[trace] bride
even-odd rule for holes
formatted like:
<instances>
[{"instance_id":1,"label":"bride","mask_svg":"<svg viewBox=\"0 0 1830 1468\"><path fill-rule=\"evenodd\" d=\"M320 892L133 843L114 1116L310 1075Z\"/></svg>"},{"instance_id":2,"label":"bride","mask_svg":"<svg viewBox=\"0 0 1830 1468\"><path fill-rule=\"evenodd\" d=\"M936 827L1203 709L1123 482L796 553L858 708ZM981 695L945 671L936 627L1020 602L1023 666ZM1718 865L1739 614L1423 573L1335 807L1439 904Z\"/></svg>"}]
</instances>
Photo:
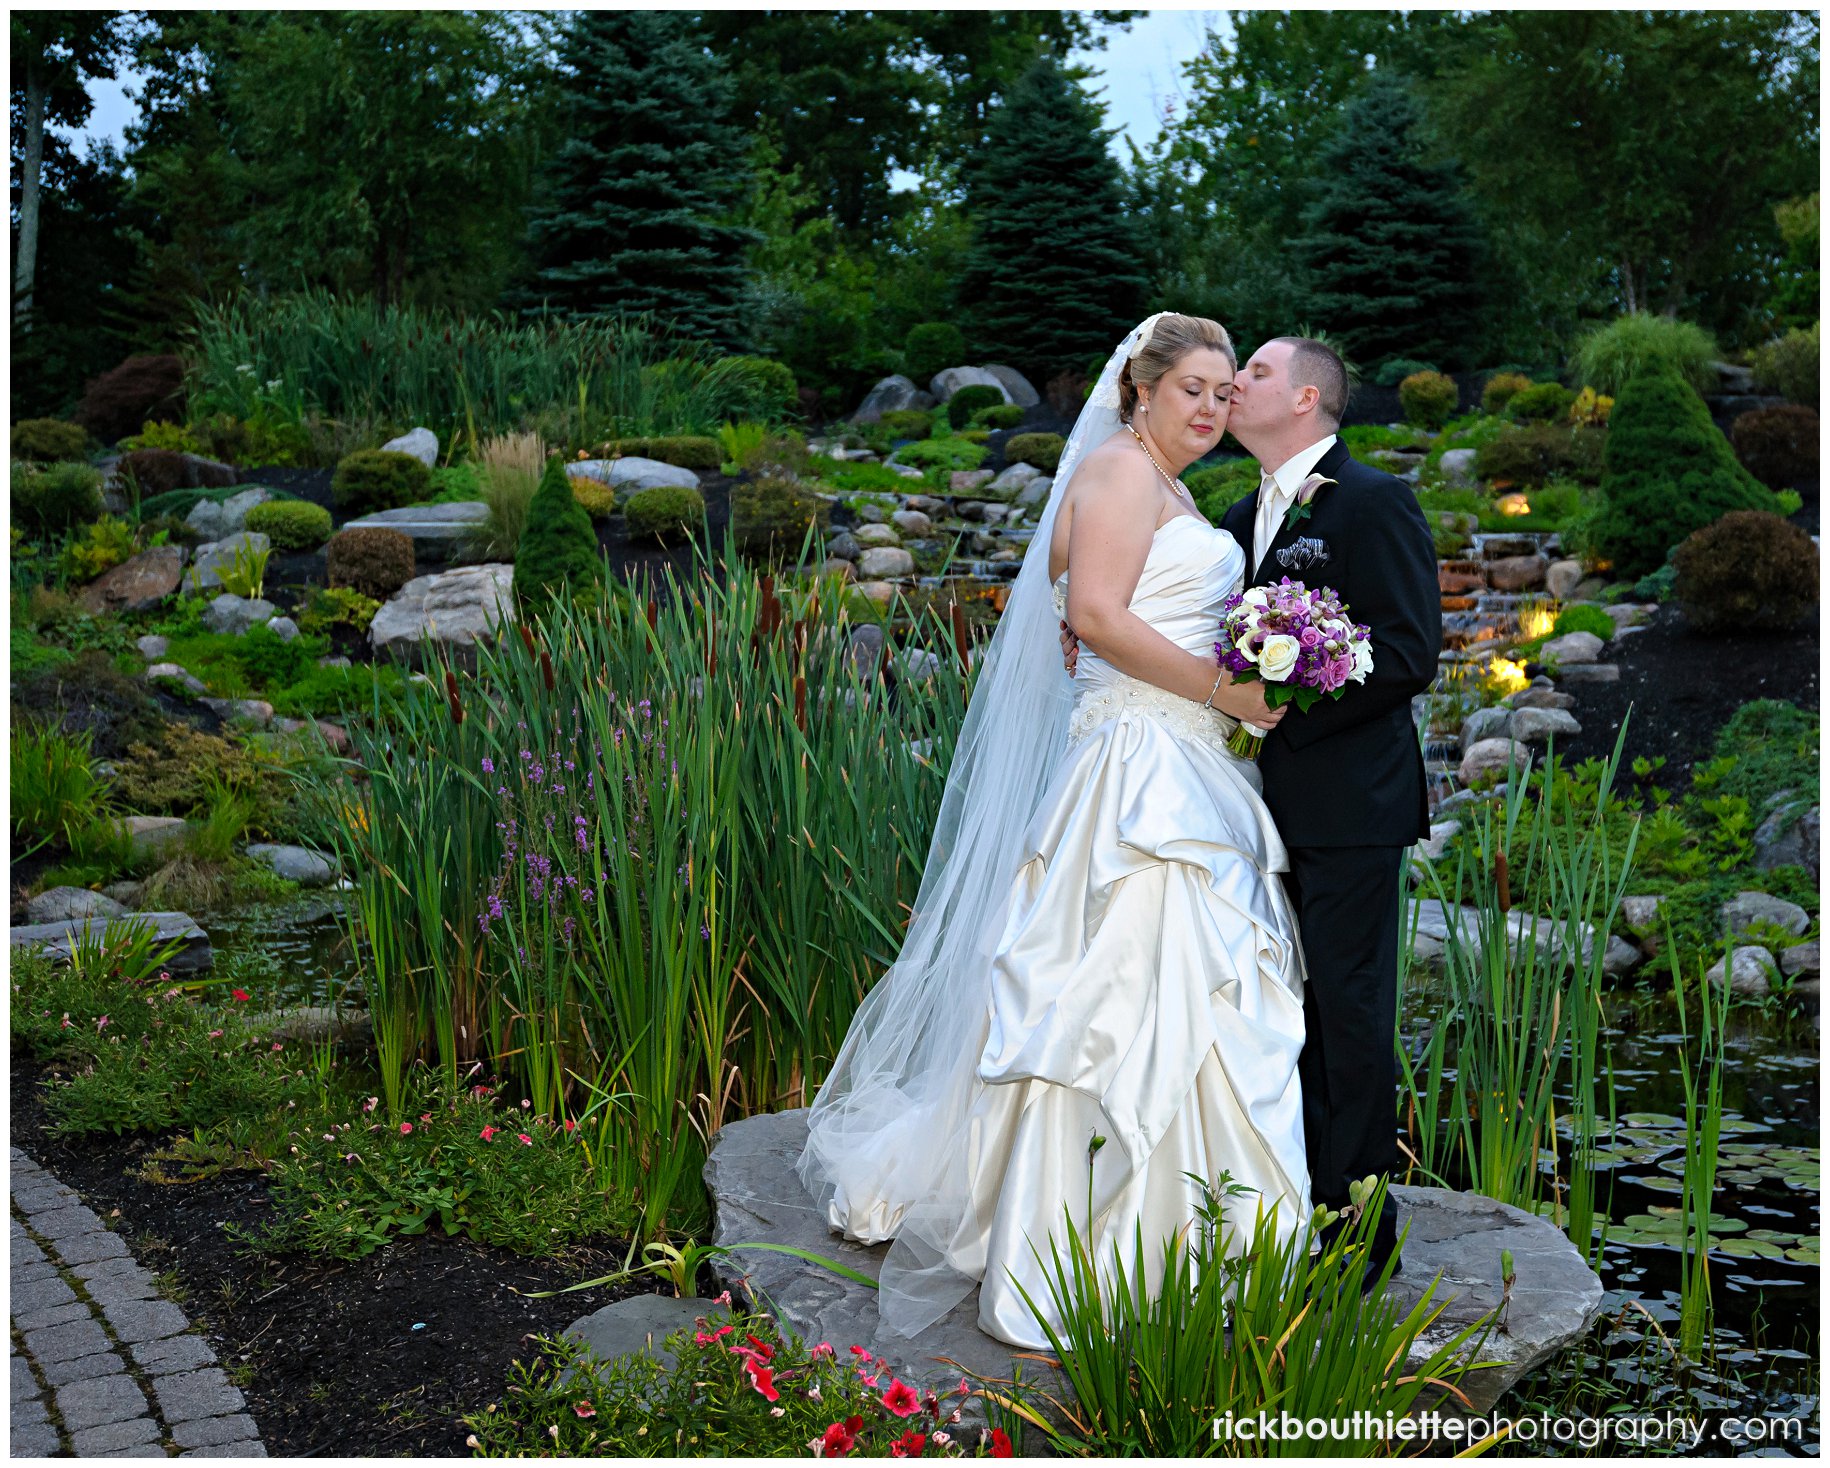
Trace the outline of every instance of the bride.
<instances>
[{"instance_id":1,"label":"bride","mask_svg":"<svg viewBox=\"0 0 1830 1468\"><path fill-rule=\"evenodd\" d=\"M1112 354L1064 450L1052 493L993 640L962 732L909 929L899 959L867 996L813 1105L798 1175L836 1230L867 1244L894 1239L881 1268L880 1317L896 1333L914 1336L979 1287L978 1325L1011 1345L1046 1348L1047 1338L1018 1285L1046 1312L1051 1239L1065 1258L1068 1211L1109 1284L1115 1243L1129 1263L1140 1227L1152 1289L1160 1282L1166 1242L1194 1218L1201 1193L1186 1173L1216 1182L1223 1171L1251 1190L1223 1200L1234 1235L1249 1238L1260 1208L1291 1234L1306 1225L1310 1204L1297 1065L1304 1034L1298 930L1278 879L1287 855L1261 798L1257 767L1224 749L1237 717L1274 726L1259 684L1231 684L1212 657L1221 603L1242 584L1245 556L1232 536L1204 521L1177 474L1217 444L1227 422L1236 357L1224 328L1206 319L1161 312L1134 329ZM1063 584L1066 616L1083 642L1075 679L1065 677L1055 634Z\"/></svg>"}]
</instances>

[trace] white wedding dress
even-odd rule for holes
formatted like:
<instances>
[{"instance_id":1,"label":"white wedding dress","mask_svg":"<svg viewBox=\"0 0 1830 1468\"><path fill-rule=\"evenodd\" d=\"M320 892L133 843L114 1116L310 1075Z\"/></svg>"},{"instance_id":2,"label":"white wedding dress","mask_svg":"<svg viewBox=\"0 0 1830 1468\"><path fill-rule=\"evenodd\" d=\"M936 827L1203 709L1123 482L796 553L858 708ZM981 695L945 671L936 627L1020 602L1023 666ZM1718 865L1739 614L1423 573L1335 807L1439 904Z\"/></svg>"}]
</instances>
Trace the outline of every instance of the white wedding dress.
<instances>
[{"instance_id":1,"label":"white wedding dress","mask_svg":"<svg viewBox=\"0 0 1830 1468\"><path fill-rule=\"evenodd\" d=\"M1025 832L1016 874L990 960L989 1004L970 1032L977 1065L945 1095L917 1105L879 1135L885 1156L848 1156L843 1148L810 1146L800 1168L834 1228L863 1242L899 1238L885 1263L882 1311L894 1327L898 1309L921 1324L914 1288L899 1298L898 1268L914 1281L938 1271L979 1283L979 1326L1012 1345L1046 1347L1047 1339L1016 1285L1047 1311L1051 1240L1066 1260L1068 1210L1109 1282L1115 1243L1129 1271L1141 1228L1151 1289L1160 1282L1165 1242L1189 1225L1202 1198L1189 1173L1216 1183L1224 1172L1253 1191L1224 1201L1237 1241L1248 1240L1261 1207L1288 1235L1304 1228L1310 1207L1297 1062L1304 1038L1301 959L1296 926L1279 878L1287 856L1261 797L1257 767L1224 749L1231 722L1188 700L1128 677L1083 648L1064 752ZM1229 533L1181 515L1157 529L1129 609L1184 649L1210 657L1222 602L1241 584L1245 555ZM928 1208L920 1247L905 1240L906 1218L923 1217L923 1201L885 1204L898 1138L914 1153L928 1143L924 1127L954 1139L945 1175L952 1202Z\"/></svg>"}]
</instances>

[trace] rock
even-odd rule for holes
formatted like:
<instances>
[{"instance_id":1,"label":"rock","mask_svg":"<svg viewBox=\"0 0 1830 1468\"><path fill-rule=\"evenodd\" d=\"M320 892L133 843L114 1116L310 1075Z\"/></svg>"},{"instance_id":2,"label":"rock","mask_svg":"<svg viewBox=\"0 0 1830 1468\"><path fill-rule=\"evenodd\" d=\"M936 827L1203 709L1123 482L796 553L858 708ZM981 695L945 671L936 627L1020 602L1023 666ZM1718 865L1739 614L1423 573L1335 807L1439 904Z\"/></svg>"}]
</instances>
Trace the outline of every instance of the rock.
<instances>
[{"instance_id":1,"label":"rock","mask_svg":"<svg viewBox=\"0 0 1830 1468\"><path fill-rule=\"evenodd\" d=\"M1479 594L1488 588L1484 576L1467 572L1454 571L1439 566L1438 579L1440 594L1447 596L1462 596Z\"/></svg>"},{"instance_id":2,"label":"rock","mask_svg":"<svg viewBox=\"0 0 1830 1468\"><path fill-rule=\"evenodd\" d=\"M848 641L846 657L851 673L861 681L870 681L877 676L882 660L885 641L883 630L875 624L865 624L854 629Z\"/></svg>"},{"instance_id":3,"label":"rock","mask_svg":"<svg viewBox=\"0 0 1830 1468\"><path fill-rule=\"evenodd\" d=\"M1614 683L1620 681L1620 670L1618 664L1580 663L1559 667L1558 677L1566 684L1597 683ZM1587 636L1591 634L1574 633L1569 636Z\"/></svg>"},{"instance_id":4,"label":"rock","mask_svg":"<svg viewBox=\"0 0 1830 1468\"><path fill-rule=\"evenodd\" d=\"M1475 469L1477 451L1468 447L1446 450L1440 457L1439 464L1446 486L1453 488L1475 487L1479 482Z\"/></svg>"},{"instance_id":5,"label":"rock","mask_svg":"<svg viewBox=\"0 0 1830 1468\"><path fill-rule=\"evenodd\" d=\"M950 476L949 489L954 496L971 495L979 492L993 477L992 472L985 470L953 471Z\"/></svg>"},{"instance_id":6,"label":"rock","mask_svg":"<svg viewBox=\"0 0 1830 1468\"><path fill-rule=\"evenodd\" d=\"M160 851L182 840L188 829L188 823L181 817L146 815L130 815L119 819L118 826L127 835L136 856Z\"/></svg>"},{"instance_id":7,"label":"rock","mask_svg":"<svg viewBox=\"0 0 1830 1468\"><path fill-rule=\"evenodd\" d=\"M1784 949L1778 955L1780 971L1789 978L1818 977L1820 973L1819 939Z\"/></svg>"},{"instance_id":8,"label":"rock","mask_svg":"<svg viewBox=\"0 0 1830 1468\"><path fill-rule=\"evenodd\" d=\"M586 460L567 463L566 470L567 476L589 478L626 492L664 486L698 488L700 484L699 476L691 469L637 456L630 456L607 460Z\"/></svg>"},{"instance_id":9,"label":"rock","mask_svg":"<svg viewBox=\"0 0 1830 1468\"><path fill-rule=\"evenodd\" d=\"M1783 866L1801 866L1815 881L1819 869L1820 822L1819 807L1814 804L1800 812L1800 801L1774 811L1761 822L1754 835L1754 863L1758 870L1771 870Z\"/></svg>"},{"instance_id":10,"label":"rock","mask_svg":"<svg viewBox=\"0 0 1830 1468\"><path fill-rule=\"evenodd\" d=\"M284 736L298 734L315 728L335 754L346 755L350 753L353 746L347 731L336 724L321 720L314 722L300 719L276 718L271 725L274 733Z\"/></svg>"},{"instance_id":11,"label":"rock","mask_svg":"<svg viewBox=\"0 0 1830 1468\"><path fill-rule=\"evenodd\" d=\"M880 580L893 577L907 577L915 574L915 563L911 553L898 546L872 546L862 552L857 563L857 572L861 580Z\"/></svg>"},{"instance_id":12,"label":"rock","mask_svg":"<svg viewBox=\"0 0 1830 1468\"><path fill-rule=\"evenodd\" d=\"M878 422L887 411L924 410L934 406L934 397L922 390L910 379L899 374L881 379L877 382L852 416L851 422L869 423Z\"/></svg>"},{"instance_id":13,"label":"rock","mask_svg":"<svg viewBox=\"0 0 1830 1468\"><path fill-rule=\"evenodd\" d=\"M888 524L878 523L864 523L852 531L857 544L863 549L901 545L902 539L896 528Z\"/></svg>"},{"instance_id":14,"label":"rock","mask_svg":"<svg viewBox=\"0 0 1830 1468\"><path fill-rule=\"evenodd\" d=\"M151 928L156 942L181 941L184 945L168 962L166 968L173 973L195 972L211 967L213 956L207 933L188 915L177 912L130 913L116 918L80 918L69 921L11 928L10 944L36 950L55 962L68 962L75 945L89 935L99 940L109 923L131 922Z\"/></svg>"},{"instance_id":15,"label":"rock","mask_svg":"<svg viewBox=\"0 0 1830 1468\"><path fill-rule=\"evenodd\" d=\"M1733 993L1752 998L1765 998L1770 991L1774 960L1766 949L1752 946L1734 947L1727 959L1718 960L1707 972L1706 977L1713 983L1726 986Z\"/></svg>"},{"instance_id":16,"label":"rock","mask_svg":"<svg viewBox=\"0 0 1830 1468\"><path fill-rule=\"evenodd\" d=\"M79 919L116 917L127 911L122 903L95 891L71 886L60 886L48 890L29 900L26 905L27 922L34 925L57 924Z\"/></svg>"},{"instance_id":17,"label":"rock","mask_svg":"<svg viewBox=\"0 0 1830 1468\"><path fill-rule=\"evenodd\" d=\"M1530 687L1511 697L1512 707L1516 710L1564 710L1575 707L1576 698L1572 695L1545 688Z\"/></svg>"},{"instance_id":18,"label":"rock","mask_svg":"<svg viewBox=\"0 0 1830 1468\"><path fill-rule=\"evenodd\" d=\"M352 660L346 656L326 656L318 659L316 666L330 668L346 668L352 666Z\"/></svg>"},{"instance_id":19,"label":"rock","mask_svg":"<svg viewBox=\"0 0 1830 1468\"><path fill-rule=\"evenodd\" d=\"M897 463L892 460L885 461L885 467L904 478L919 480L925 479L924 471L914 466Z\"/></svg>"},{"instance_id":20,"label":"rock","mask_svg":"<svg viewBox=\"0 0 1830 1468\"><path fill-rule=\"evenodd\" d=\"M1547 565L1542 556L1534 555L1504 557L1490 561L1485 565L1488 584L1495 590L1515 593L1539 588L1544 585Z\"/></svg>"},{"instance_id":21,"label":"rock","mask_svg":"<svg viewBox=\"0 0 1830 1468\"><path fill-rule=\"evenodd\" d=\"M376 512L349 522L344 529L384 528L404 533L412 539L416 562L440 564L461 560L471 542L487 526L489 511L484 502L458 502L412 506Z\"/></svg>"},{"instance_id":22,"label":"rock","mask_svg":"<svg viewBox=\"0 0 1830 1468\"><path fill-rule=\"evenodd\" d=\"M867 501L855 506L854 513L857 520L861 525L878 525L886 523L888 519L888 511L882 506L873 502Z\"/></svg>"},{"instance_id":23,"label":"rock","mask_svg":"<svg viewBox=\"0 0 1830 1468\"><path fill-rule=\"evenodd\" d=\"M517 620L514 591L515 567L500 562L415 577L386 601L369 626L369 646L410 662L418 658L422 639L429 638L468 662L479 638L492 636L505 624Z\"/></svg>"},{"instance_id":24,"label":"rock","mask_svg":"<svg viewBox=\"0 0 1830 1468\"><path fill-rule=\"evenodd\" d=\"M161 679L171 679L177 682L188 692L194 695L207 693L207 685L176 663L165 662L152 665L147 668L144 676L149 681Z\"/></svg>"},{"instance_id":25,"label":"rock","mask_svg":"<svg viewBox=\"0 0 1830 1468\"><path fill-rule=\"evenodd\" d=\"M1015 496L1035 480L1042 477L1041 472L1032 465L1020 462L1007 466L990 481L988 489L1004 495Z\"/></svg>"},{"instance_id":26,"label":"rock","mask_svg":"<svg viewBox=\"0 0 1830 1468\"><path fill-rule=\"evenodd\" d=\"M1621 603L1601 608L1605 613L1615 621L1617 632L1639 625L1649 620L1656 608L1644 604Z\"/></svg>"},{"instance_id":27,"label":"rock","mask_svg":"<svg viewBox=\"0 0 1830 1468\"><path fill-rule=\"evenodd\" d=\"M372 1039L373 1027L371 1014L362 1010L341 1010L332 1006L303 1005L274 1011L267 1032L274 1040L292 1042L354 1044L360 1046Z\"/></svg>"},{"instance_id":28,"label":"rock","mask_svg":"<svg viewBox=\"0 0 1830 1468\"><path fill-rule=\"evenodd\" d=\"M1487 738L1465 748L1458 770L1458 777L1463 784L1470 784L1482 775L1496 772L1503 774L1511 767L1524 768L1529 762L1529 753L1523 746L1508 738Z\"/></svg>"},{"instance_id":29,"label":"rock","mask_svg":"<svg viewBox=\"0 0 1830 1468\"><path fill-rule=\"evenodd\" d=\"M1750 368L1713 360L1709 365L1717 374L1719 385L1723 392L1733 394L1752 394L1755 389L1754 371Z\"/></svg>"},{"instance_id":30,"label":"rock","mask_svg":"<svg viewBox=\"0 0 1830 1468\"><path fill-rule=\"evenodd\" d=\"M986 512L991 506L987 502L975 500L963 500L955 503L955 513L959 519L970 522L979 522L983 520Z\"/></svg>"},{"instance_id":31,"label":"rock","mask_svg":"<svg viewBox=\"0 0 1830 1468\"><path fill-rule=\"evenodd\" d=\"M292 642L300 636L300 630L292 618L285 616L277 616L270 619L266 624L283 642Z\"/></svg>"},{"instance_id":32,"label":"rock","mask_svg":"<svg viewBox=\"0 0 1830 1468\"><path fill-rule=\"evenodd\" d=\"M382 447L382 451L404 453L418 459L429 468L436 465L439 449L437 435L427 427L414 427L408 433L388 441Z\"/></svg>"},{"instance_id":33,"label":"rock","mask_svg":"<svg viewBox=\"0 0 1830 1468\"><path fill-rule=\"evenodd\" d=\"M1463 828L1460 822L1451 820L1443 822L1433 822L1427 839L1416 844L1413 850L1415 856L1432 861L1441 860L1451 841Z\"/></svg>"},{"instance_id":34,"label":"rock","mask_svg":"<svg viewBox=\"0 0 1830 1468\"><path fill-rule=\"evenodd\" d=\"M916 537L924 537L933 534L933 523L929 516L919 511L904 509L893 513L890 518L893 525L904 534Z\"/></svg>"},{"instance_id":35,"label":"rock","mask_svg":"<svg viewBox=\"0 0 1830 1468\"><path fill-rule=\"evenodd\" d=\"M1566 559L1553 562L1545 570L1545 588L1551 596L1561 601L1567 601L1583 577L1583 569L1580 561Z\"/></svg>"},{"instance_id":36,"label":"rock","mask_svg":"<svg viewBox=\"0 0 1830 1468\"><path fill-rule=\"evenodd\" d=\"M1563 666L1595 663L1605 645L1601 638L1591 632L1577 631L1549 640L1543 645L1540 655L1541 662Z\"/></svg>"},{"instance_id":37,"label":"rock","mask_svg":"<svg viewBox=\"0 0 1830 1468\"><path fill-rule=\"evenodd\" d=\"M1665 899L1662 895L1631 895L1623 898L1621 902L1621 914L1629 929L1638 934L1648 934L1656 931L1659 912Z\"/></svg>"},{"instance_id":38,"label":"rock","mask_svg":"<svg viewBox=\"0 0 1830 1468\"><path fill-rule=\"evenodd\" d=\"M1744 932L1756 923L1776 925L1797 937L1810 927L1811 918L1805 909L1789 901L1759 891L1742 891L1721 906L1720 913L1724 934L1729 937Z\"/></svg>"},{"instance_id":39,"label":"rock","mask_svg":"<svg viewBox=\"0 0 1830 1468\"><path fill-rule=\"evenodd\" d=\"M1467 750L1484 740L1511 738L1514 713L1504 707L1485 707L1473 711L1463 723L1460 736L1463 750Z\"/></svg>"},{"instance_id":40,"label":"rock","mask_svg":"<svg viewBox=\"0 0 1830 1468\"><path fill-rule=\"evenodd\" d=\"M995 378L1006 394L1008 401L1026 409L1039 405L1040 395L1026 377L1014 368L1001 364L985 364L982 370Z\"/></svg>"},{"instance_id":41,"label":"rock","mask_svg":"<svg viewBox=\"0 0 1830 1468\"><path fill-rule=\"evenodd\" d=\"M181 585L185 554L183 547L170 545L151 548L110 569L76 593L77 603L90 615L152 611L168 597L176 593Z\"/></svg>"},{"instance_id":42,"label":"rock","mask_svg":"<svg viewBox=\"0 0 1830 1468\"><path fill-rule=\"evenodd\" d=\"M264 534L244 530L232 534L223 539L198 547L189 577L193 590L206 591L222 587L222 570L232 568L238 552L245 555L271 550L270 538Z\"/></svg>"},{"instance_id":43,"label":"rock","mask_svg":"<svg viewBox=\"0 0 1830 1468\"><path fill-rule=\"evenodd\" d=\"M167 654L170 643L167 637L152 634L148 634L137 639L136 646L144 659L150 663L162 660Z\"/></svg>"},{"instance_id":44,"label":"rock","mask_svg":"<svg viewBox=\"0 0 1830 1468\"><path fill-rule=\"evenodd\" d=\"M940 669L942 660L938 654L920 647L905 647L893 656L892 661L900 678L922 681L930 678Z\"/></svg>"},{"instance_id":45,"label":"rock","mask_svg":"<svg viewBox=\"0 0 1830 1468\"><path fill-rule=\"evenodd\" d=\"M917 510L931 517L945 514L948 502L937 497L919 494L905 496L903 504L904 509Z\"/></svg>"},{"instance_id":46,"label":"rock","mask_svg":"<svg viewBox=\"0 0 1830 1468\"><path fill-rule=\"evenodd\" d=\"M879 1323L876 1291L792 1255L736 1247L756 1242L785 1245L830 1258L875 1280L890 1245L865 1246L832 1234L799 1182L794 1165L806 1143L806 1111L800 1108L727 1123L714 1136L704 1175L714 1206L713 1242L734 1251L711 1260L716 1274L736 1292L742 1280L771 1301L784 1327L807 1340L860 1345L885 1359L916 1387L941 1386L963 1373L1008 1380L1017 1364L1038 1389L1060 1396L1067 1389L1052 1368L977 1329L977 1290L913 1340L888 1333ZM1504 1324L1480 1339L1480 1359L1497 1363L1462 1379L1471 1412L1484 1413L1534 1367L1585 1335L1603 1307L1603 1286L1552 1222L1478 1195L1400 1186L1392 1189L1401 1232L1408 1226L1402 1269L1387 1290L1400 1313L1410 1310L1434 1281L1443 1314L1418 1343L1413 1365L1443 1337L1495 1311L1502 1299L1501 1250L1513 1255L1515 1278ZM981 1397L966 1402L957 1435L964 1437L980 1423L963 1414L983 1411Z\"/></svg>"},{"instance_id":47,"label":"rock","mask_svg":"<svg viewBox=\"0 0 1830 1468\"><path fill-rule=\"evenodd\" d=\"M849 582L855 578L855 569L852 561L835 556L827 558L822 564L822 574L837 577L843 582Z\"/></svg>"},{"instance_id":48,"label":"rock","mask_svg":"<svg viewBox=\"0 0 1830 1468\"><path fill-rule=\"evenodd\" d=\"M249 725L258 728L265 728L273 720L273 709L270 702L256 699L231 699L203 698L202 702L225 720Z\"/></svg>"},{"instance_id":49,"label":"rock","mask_svg":"<svg viewBox=\"0 0 1830 1468\"><path fill-rule=\"evenodd\" d=\"M131 910L138 902L142 884L131 880L124 880L105 885L102 890L103 895Z\"/></svg>"},{"instance_id":50,"label":"rock","mask_svg":"<svg viewBox=\"0 0 1830 1468\"><path fill-rule=\"evenodd\" d=\"M645 1353L655 1358L665 1371L673 1368L676 1358L663 1344L667 1337L682 1329L693 1329L699 1316L721 1324L728 1322L731 1311L708 1300L645 1294L613 1303L574 1321L563 1334L587 1346L598 1361L609 1363L623 1357Z\"/></svg>"},{"instance_id":51,"label":"rock","mask_svg":"<svg viewBox=\"0 0 1830 1468\"><path fill-rule=\"evenodd\" d=\"M855 561L863 548L861 543L851 531L841 529L830 537L827 544L828 555L849 561Z\"/></svg>"},{"instance_id":52,"label":"rock","mask_svg":"<svg viewBox=\"0 0 1830 1468\"><path fill-rule=\"evenodd\" d=\"M248 857L265 865L279 877L305 887L328 886L337 876L337 867L324 857L305 848L293 845L263 843L247 846L246 853Z\"/></svg>"},{"instance_id":53,"label":"rock","mask_svg":"<svg viewBox=\"0 0 1830 1468\"><path fill-rule=\"evenodd\" d=\"M945 368L930 380L929 389L937 401L944 403L965 386L987 386L996 389L1007 403L1012 401L1009 391L995 374L984 368L971 366Z\"/></svg>"},{"instance_id":54,"label":"rock","mask_svg":"<svg viewBox=\"0 0 1830 1468\"><path fill-rule=\"evenodd\" d=\"M1581 726L1574 716L1565 710L1548 708L1525 708L1514 713L1511 732L1514 738L1526 742L1543 742L1553 737L1569 737L1581 733Z\"/></svg>"},{"instance_id":55,"label":"rock","mask_svg":"<svg viewBox=\"0 0 1830 1468\"><path fill-rule=\"evenodd\" d=\"M1603 953L1602 968L1604 975L1611 977L1623 977L1631 973L1646 961L1647 955L1634 945L1615 935L1610 933Z\"/></svg>"},{"instance_id":56,"label":"rock","mask_svg":"<svg viewBox=\"0 0 1830 1468\"><path fill-rule=\"evenodd\" d=\"M880 580L860 580L855 589L868 600L877 606L887 608L894 602L898 593L898 588L891 582Z\"/></svg>"},{"instance_id":57,"label":"rock","mask_svg":"<svg viewBox=\"0 0 1830 1468\"><path fill-rule=\"evenodd\" d=\"M1046 503L1053 488L1054 480L1051 476L1043 475L1031 481L1016 495L1015 504L1020 507L1033 507Z\"/></svg>"},{"instance_id":58,"label":"rock","mask_svg":"<svg viewBox=\"0 0 1830 1468\"><path fill-rule=\"evenodd\" d=\"M209 631L218 635L242 636L254 626L265 623L275 615L277 609L274 604L263 599L249 599L224 592L213 598L203 615L204 624Z\"/></svg>"}]
</instances>

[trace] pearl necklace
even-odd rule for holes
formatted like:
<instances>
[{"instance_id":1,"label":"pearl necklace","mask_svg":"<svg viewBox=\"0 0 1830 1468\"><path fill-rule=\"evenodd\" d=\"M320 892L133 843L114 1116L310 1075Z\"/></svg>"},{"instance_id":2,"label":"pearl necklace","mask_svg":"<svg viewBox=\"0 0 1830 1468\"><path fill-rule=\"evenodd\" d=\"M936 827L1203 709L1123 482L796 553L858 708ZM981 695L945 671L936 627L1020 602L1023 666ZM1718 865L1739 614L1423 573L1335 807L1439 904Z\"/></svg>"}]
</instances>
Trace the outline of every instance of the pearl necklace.
<instances>
[{"instance_id":1,"label":"pearl necklace","mask_svg":"<svg viewBox=\"0 0 1830 1468\"><path fill-rule=\"evenodd\" d=\"M1169 475L1151 451L1134 426L1128 421L1124 424L1166 484L1192 508L1194 501L1185 486L1177 479Z\"/></svg>"}]
</instances>

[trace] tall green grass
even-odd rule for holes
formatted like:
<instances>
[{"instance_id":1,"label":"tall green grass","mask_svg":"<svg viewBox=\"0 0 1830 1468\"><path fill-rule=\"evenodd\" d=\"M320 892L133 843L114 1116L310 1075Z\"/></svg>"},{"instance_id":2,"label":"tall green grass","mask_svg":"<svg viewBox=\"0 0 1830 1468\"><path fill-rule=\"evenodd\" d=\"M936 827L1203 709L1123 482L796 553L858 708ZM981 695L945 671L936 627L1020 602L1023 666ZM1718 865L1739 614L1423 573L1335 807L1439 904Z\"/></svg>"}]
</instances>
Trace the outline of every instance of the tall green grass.
<instances>
[{"instance_id":1,"label":"tall green grass","mask_svg":"<svg viewBox=\"0 0 1830 1468\"><path fill-rule=\"evenodd\" d=\"M1712 1212L1722 1126L1726 995L1713 995L1710 982L1700 971L1695 979L1696 1026L1693 1032L1686 992L1685 964L1673 962L1673 978L1683 1042L1680 1058L1681 1078L1685 1094L1685 1133L1681 1201L1679 1350L1692 1360L1700 1360L1713 1335L1714 1308L1709 1256L1712 1240ZM1667 943L1675 942L1667 925Z\"/></svg>"}]
</instances>

